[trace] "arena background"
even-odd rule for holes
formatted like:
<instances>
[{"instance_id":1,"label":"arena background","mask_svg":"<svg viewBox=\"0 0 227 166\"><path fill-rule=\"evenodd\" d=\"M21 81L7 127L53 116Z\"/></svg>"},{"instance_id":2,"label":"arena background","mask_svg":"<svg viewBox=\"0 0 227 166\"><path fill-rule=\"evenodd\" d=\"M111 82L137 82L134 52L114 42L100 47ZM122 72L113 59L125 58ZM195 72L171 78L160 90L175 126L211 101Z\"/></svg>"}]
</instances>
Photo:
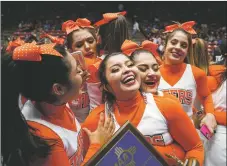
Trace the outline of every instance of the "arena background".
<instances>
[{"instance_id":1,"label":"arena background","mask_svg":"<svg viewBox=\"0 0 227 166\"><path fill-rule=\"evenodd\" d=\"M110 12L115 12L123 10L127 11L127 17L129 24L129 29L132 29L133 19L135 19L139 22L141 33L138 33L135 39L136 41L140 41L146 38L150 40L156 34L160 34L159 32L164 29L165 25L171 24L172 21L184 22L193 20L197 22L195 29L199 32L197 36L209 41L213 31L214 35L224 38L226 31L226 1L202 1L198 2L194 1L175 1L173 2L169 1L163 2L165 1L113 1L107 2L103 1L95 2L83 1L77 2L67 1L69 2L57 1L51 1L47 2L43 1L37 1L33 2L25 1L21 2L13 1L4 2L1 2L1 45L2 49L6 46L9 41L18 36L29 37L30 33L34 33L38 37L42 31L50 32L53 36L61 36L61 24L65 21L70 19L74 20L79 17L85 17L92 21L93 23L101 18L103 13Z\"/></svg>"}]
</instances>

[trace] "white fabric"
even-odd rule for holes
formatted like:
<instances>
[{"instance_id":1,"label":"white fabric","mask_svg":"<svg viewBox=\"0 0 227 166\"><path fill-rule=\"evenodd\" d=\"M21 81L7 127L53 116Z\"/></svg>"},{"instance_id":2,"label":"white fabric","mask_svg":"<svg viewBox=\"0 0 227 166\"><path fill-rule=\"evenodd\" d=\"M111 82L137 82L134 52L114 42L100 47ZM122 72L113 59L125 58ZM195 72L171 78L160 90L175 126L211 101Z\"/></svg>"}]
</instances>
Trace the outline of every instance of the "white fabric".
<instances>
[{"instance_id":1,"label":"white fabric","mask_svg":"<svg viewBox=\"0 0 227 166\"><path fill-rule=\"evenodd\" d=\"M226 166L226 126L218 125L216 131L216 132L211 139L204 142L205 154L205 162L204 166ZM214 104L215 109L219 108L220 109L223 111L226 111L226 81L224 81L220 87L214 92L213 91L212 96Z\"/></svg>"},{"instance_id":2,"label":"white fabric","mask_svg":"<svg viewBox=\"0 0 227 166\"><path fill-rule=\"evenodd\" d=\"M182 100L182 98L180 99L177 97L181 103L184 109L184 110L188 115L191 119L193 113L192 108L196 95L196 87L197 87L196 83L191 67L191 65L187 64L186 68L182 76L178 82L174 85L173 86L169 85L161 76L160 83L158 89L162 91L168 91L169 93L174 95L175 93L178 95L179 95L179 91L183 91L186 95L185 94ZM176 92L173 92L174 91Z\"/></svg>"},{"instance_id":3,"label":"white fabric","mask_svg":"<svg viewBox=\"0 0 227 166\"><path fill-rule=\"evenodd\" d=\"M216 60L215 58L215 61L218 62L222 60L222 55L218 55L220 56L215 56Z\"/></svg>"},{"instance_id":4,"label":"white fabric","mask_svg":"<svg viewBox=\"0 0 227 166\"><path fill-rule=\"evenodd\" d=\"M91 111L102 103L102 93L100 89L100 87L101 83L99 82L97 83L87 83L87 91L89 96L90 104L90 111Z\"/></svg>"},{"instance_id":5,"label":"white fabric","mask_svg":"<svg viewBox=\"0 0 227 166\"><path fill-rule=\"evenodd\" d=\"M210 139L212 140L207 141L204 143L205 153L205 159L204 166L226 166L226 126L224 126L218 125L215 135Z\"/></svg>"},{"instance_id":6,"label":"white fabric","mask_svg":"<svg viewBox=\"0 0 227 166\"><path fill-rule=\"evenodd\" d=\"M65 148L68 157L70 158L77 150L77 139L78 133L80 130L80 125L76 119L76 117L75 119L77 130L77 132L72 131L67 129L60 126L58 126L42 119L42 115L34 106L30 100L28 100L24 105L23 110L22 108L22 113L27 121L29 121L36 122L45 126L49 128L57 134L61 139L64 145L64 150ZM73 114L72 116L75 117Z\"/></svg>"},{"instance_id":7,"label":"white fabric","mask_svg":"<svg viewBox=\"0 0 227 166\"><path fill-rule=\"evenodd\" d=\"M216 91L212 93L212 95L214 106L215 109L220 108L222 108L223 111L226 111L226 101L227 103L226 98L226 85L227 81L225 80L222 84Z\"/></svg>"},{"instance_id":8,"label":"white fabric","mask_svg":"<svg viewBox=\"0 0 227 166\"><path fill-rule=\"evenodd\" d=\"M145 96L146 94L147 102L146 107L143 115L137 127L138 130L145 136L151 136L151 137L155 135L162 135L165 143L165 145L167 145L173 142L173 140L168 130L168 127L167 122L165 118L160 111L157 106L151 93L144 93ZM115 133L120 127L120 125L118 124L116 119L113 113L112 113L115 123ZM107 115L109 111L113 112L107 108L107 103L105 108L106 114Z\"/></svg>"},{"instance_id":9,"label":"white fabric","mask_svg":"<svg viewBox=\"0 0 227 166\"><path fill-rule=\"evenodd\" d=\"M69 104L70 108L73 112L77 119L80 123L84 122L84 121L88 115L90 110L90 106L89 105L90 101L89 100L89 96L87 92L87 86L86 89L84 93L82 93L75 99L70 103Z\"/></svg>"},{"instance_id":10,"label":"white fabric","mask_svg":"<svg viewBox=\"0 0 227 166\"><path fill-rule=\"evenodd\" d=\"M21 93L20 95L19 93L18 103L19 109L22 110L23 106Z\"/></svg>"},{"instance_id":11,"label":"white fabric","mask_svg":"<svg viewBox=\"0 0 227 166\"><path fill-rule=\"evenodd\" d=\"M133 30L135 30L140 31L138 22L135 22L133 25Z\"/></svg>"}]
</instances>

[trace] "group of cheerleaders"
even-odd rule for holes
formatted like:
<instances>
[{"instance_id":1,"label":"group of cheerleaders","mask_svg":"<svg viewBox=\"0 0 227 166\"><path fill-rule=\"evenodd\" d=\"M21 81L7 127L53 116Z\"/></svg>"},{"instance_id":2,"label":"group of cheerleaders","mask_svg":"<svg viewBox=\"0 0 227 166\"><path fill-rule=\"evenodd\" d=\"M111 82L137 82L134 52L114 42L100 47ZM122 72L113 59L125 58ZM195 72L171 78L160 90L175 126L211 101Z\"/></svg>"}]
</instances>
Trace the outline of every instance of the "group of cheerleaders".
<instances>
[{"instance_id":1,"label":"group of cheerleaders","mask_svg":"<svg viewBox=\"0 0 227 166\"><path fill-rule=\"evenodd\" d=\"M226 65L215 65L209 66L209 62L205 61L207 54L207 44L201 39L192 39L192 35L197 33L193 30L194 21L167 26L165 33L167 33L164 53L161 57L157 52L157 45L147 40L140 45L129 40L127 21L125 17L126 12L103 14L103 19L93 25L89 20L80 18L75 21L70 20L63 23L62 29L67 34L66 41L49 35L44 36L51 38L52 44L25 43L17 40L13 47L8 48L8 54L2 56L2 151L3 163L8 166L15 165L59 166L84 165L112 136L128 119L146 138L156 149L169 165L177 165L177 161L166 156L167 153L183 161L185 166L226 166ZM85 68L78 62L78 58L72 55L77 51L81 51L85 60ZM212 136L209 140L201 134L199 130L205 124ZM203 59L204 64L198 60Z\"/></svg>"}]
</instances>

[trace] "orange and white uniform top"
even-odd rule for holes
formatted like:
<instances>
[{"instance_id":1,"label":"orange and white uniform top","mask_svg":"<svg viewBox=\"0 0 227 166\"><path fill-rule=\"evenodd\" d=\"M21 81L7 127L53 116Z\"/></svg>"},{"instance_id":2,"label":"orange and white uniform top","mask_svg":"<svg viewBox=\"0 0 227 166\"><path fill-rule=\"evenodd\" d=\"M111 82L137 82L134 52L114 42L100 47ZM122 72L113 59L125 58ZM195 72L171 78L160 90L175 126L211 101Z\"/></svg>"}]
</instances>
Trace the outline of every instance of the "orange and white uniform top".
<instances>
[{"instance_id":1,"label":"orange and white uniform top","mask_svg":"<svg viewBox=\"0 0 227 166\"><path fill-rule=\"evenodd\" d=\"M175 65L169 65L165 64L161 65L160 69L161 75L160 83L158 89L173 95L178 98L184 109L184 110L188 115L191 119L193 112L192 108L197 95L204 107L206 113L214 113L214 109L213 104L212 97L207 85L207 78L205 72L198 68L189 64L181 63L183 64Z\"/></svg>"},{"instance_id":2,"label":"orange and white uniform top","mask_svg":"<svg viewBox=\"0 0 227 166\"><path fill-rule=\"evenodd\" d=\"M78 166L82 165L97 151L100 146L99 144L94 144L90 145L89 149L84 148L90 143L85 141L84 135L80 125L73 113L66 105L56 106L46 103L41 106L43 107L39 109L29 100L27 100L23 107L21 111L29 125L36 130L31 130L31 132L45 140L53 140L55 143L51 146L51 150L49 155L44 159L38 159L31 163L31 165L53 166L55 165L74 166ZM45 115L45 116L39 111L44 108L50 110L51 114Z\"/></svg>"},{"instance_id":3,"label":"orange and white uniform top","mask_svg":"<svg viewBox=\"0 0 227 166\"><path fill-rule=\"evenodd\" d=\"M165 160L171 165L177 164L176 162L166 157L164 153L175 155L182 160L193 157L197 159L201 164L203 161L203 147L198 135L193 125L187 115L183 110L178 100L174 97L170 95L159 92L159 95L153 95L145 92L142 96L139 91L136 96L132 100L128 101L118 101L111 107L106 103L101 105L93 110L89 115L82 126L94 131L98 124L99 114L104 111L106 114L111 113L115 122L116 131L118 129L128 120L143 134L146 138L160 153ZM187 127L187 130L184 129Z\"/></svg>"}]
</instances>

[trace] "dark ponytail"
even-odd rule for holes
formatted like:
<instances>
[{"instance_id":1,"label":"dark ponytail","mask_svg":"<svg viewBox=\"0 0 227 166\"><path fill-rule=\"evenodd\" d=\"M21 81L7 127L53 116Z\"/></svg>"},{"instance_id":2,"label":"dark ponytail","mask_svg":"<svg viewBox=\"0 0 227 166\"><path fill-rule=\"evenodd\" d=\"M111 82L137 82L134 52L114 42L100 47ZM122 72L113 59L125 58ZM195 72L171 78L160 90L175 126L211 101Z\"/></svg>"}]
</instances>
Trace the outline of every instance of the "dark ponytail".
<instances>
[{"instance_id":1,"label":"dark ponytail","mask_svg":"<svg viewBox=\"0 0 227 166\"><path fill-rule=\"evenodd\" d=\"M29 160L31 159L33 155L37 155L39 157L46 157L50 149L49 145L38 137L32 134L31 130L35 130L27 125L27 123L18 106L18 102L19 92L17 84L18 83L13 76L12 68L15 64L13 63L10 55L2 55L2 96L2 105L1 109L2 119L2 149L1 149L3 160L3 164L8 166L19 165L28 165Z\"/></svg>"}]
</instances>

